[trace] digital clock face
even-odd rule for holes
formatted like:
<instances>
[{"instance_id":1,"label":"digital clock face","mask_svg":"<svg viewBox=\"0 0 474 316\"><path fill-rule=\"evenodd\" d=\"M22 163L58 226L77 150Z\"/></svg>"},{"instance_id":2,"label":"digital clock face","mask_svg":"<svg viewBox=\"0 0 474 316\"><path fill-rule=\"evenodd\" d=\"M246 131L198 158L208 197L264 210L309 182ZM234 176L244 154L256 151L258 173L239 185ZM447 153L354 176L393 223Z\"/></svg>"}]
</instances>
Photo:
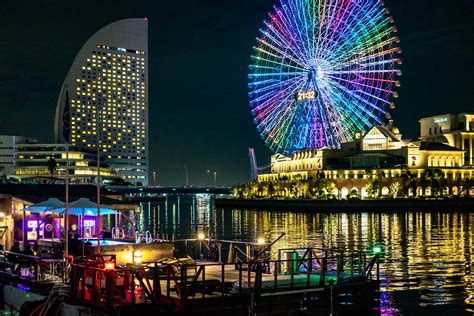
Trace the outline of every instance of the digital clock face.
<instances>
[{"instance_id":1,"label":"digital clock face","mask_svg":"<svg viewBox=\"0 0 474 316\"><path fill-rule=\"evenodd\" d=\"M296 92L295 97L296 101L312 100L316 98L317 96L317 92L314 90L310 90L312 91L300 91Z\"/></svg>"}]
</instances>

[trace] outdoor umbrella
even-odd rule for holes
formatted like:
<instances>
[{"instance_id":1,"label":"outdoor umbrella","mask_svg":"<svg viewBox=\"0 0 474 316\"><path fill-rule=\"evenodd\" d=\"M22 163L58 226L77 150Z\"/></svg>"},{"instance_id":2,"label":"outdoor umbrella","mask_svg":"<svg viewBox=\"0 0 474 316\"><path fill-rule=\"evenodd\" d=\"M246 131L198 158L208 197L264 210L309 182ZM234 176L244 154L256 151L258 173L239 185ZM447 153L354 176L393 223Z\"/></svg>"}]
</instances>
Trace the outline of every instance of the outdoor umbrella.
<instances>
[{"instance_id":1,"label":"outdoor umbrella","mask_svg":"<svg viewBox=\"0 0 474 316\"><path fill-rule=\"evenodd\" d=\"M68 208L68 215L78 215L82 216L81 219L83 222L84 216L98 216L98 204L93 202L86 198L81 198L76 201L69 203ZM120 213L107 207L100 206L100 215L120 214ZM84 231L81 227L82 236L84 239ZM98 248L100 252L100 244L98 241ZM100 234L98 234L98 240L100 240ZM83 256L84 254L84 243L83 245ZM61 212L63 213L66 211L64 210Z\"/></svg>"},{"instance_id":2,"label":"outdoor umbrella","mask_svg":"<svg viewBox=\"0 0 474 316\"><path fill-rule=\"evenodd\" d=\"M31 205L23 210L28 211L32 214L50 214L55 213L53 212L59 213L65 210L65 203L55 198L48 198L50 199Z\"/></svg>"},{"instance_id":3,"label":"outdoor umbrella","mask_svg":"<svg viewBox=\"0 0 474 316\"><path fill-rule=\"evenodd\" d=\"M69 203L68 207L68 211L69 215L98 216L98 205L86 198L81 198L76 201ZM100 205L100 215L118 214L118 212L107 207ZM64 213L65 209L64 208L58 213Z\"/></svg>"}]
</instances>

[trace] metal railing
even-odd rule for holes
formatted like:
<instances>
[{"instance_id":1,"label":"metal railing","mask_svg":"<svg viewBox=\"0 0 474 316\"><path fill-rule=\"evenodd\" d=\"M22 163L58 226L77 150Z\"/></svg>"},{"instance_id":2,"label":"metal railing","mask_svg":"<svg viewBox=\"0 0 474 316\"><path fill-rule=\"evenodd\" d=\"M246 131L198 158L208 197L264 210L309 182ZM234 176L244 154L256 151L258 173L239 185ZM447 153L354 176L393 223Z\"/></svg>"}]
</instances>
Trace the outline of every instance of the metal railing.
<instances>
[{"instance_id":1,"label":"metal railing","mask_svg":"<svg viewBox=\"0 0 474 316\"><path fill-rule=\"evenodd\" d=\"M57 282L65 282L65 272L67 268L67 262L62 259L34 256L6 251L0 251L0 271L3 275L24 280L38 283Z\"/></svg>"},{"instance_id":2,"label":"metal railing","mask_svg":"<svg viewBox=\"0 0 474 316\"><path fill-rule=\"evenodd\" d=\"M172 260L139 265L115 266L115 258L107 260L76 262L72 264L71 282L72 296L78 300L98 304L131 304L147 302L153 303L179 301L209 297L220 297L253 293L272 293L299 289L300 290L352 284L361 284L374 280L379 280L379 255L373 255L371 259L361 253L349 254L339 253L332 255L327 252L320 253L312 248L307 248L302 257L293 257L289 259L267 260L254 260L245 262L225 263L211 263L201 264L189 261ZM377 266L375 274L371 271Z\"/></svg>"}]
</instances>

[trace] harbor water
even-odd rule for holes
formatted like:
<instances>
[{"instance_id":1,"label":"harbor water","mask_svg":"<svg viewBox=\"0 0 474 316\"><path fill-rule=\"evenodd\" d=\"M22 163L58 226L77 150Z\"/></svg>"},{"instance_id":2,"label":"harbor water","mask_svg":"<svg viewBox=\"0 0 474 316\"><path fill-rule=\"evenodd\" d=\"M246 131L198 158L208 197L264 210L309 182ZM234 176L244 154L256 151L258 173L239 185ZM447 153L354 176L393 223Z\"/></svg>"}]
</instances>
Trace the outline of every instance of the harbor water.
<instances>
[{"instance_id":1,"label":"harbor water","mask_svg":"<svg viewBox=\"0 0 474 316\"><path fill-rule=\"evenodd\" d=\"M260 211L241 209L231 209L215 208L213 195L168 195L166 201L153 203L143 203L139 226L142 231L148 230L155 236L168 236L177 239L196 238L199 233L203 233L207 236L214 235L219 239L253 241L263 237L269 243L282 234L287 234L273 247L273 256L277 255L276 248L307 247L336 247L347 252L356 251L368 251L375 243L384 246L381 267L381 294L382 314L387 315L397 314L470 315L474 314L474 273L472 269L474 262L474 213L458 212L454 210L439 210L435 209L431 212L420 212L416 210L409 212L375 212L339 213L284 211Z\"/></svg>"}]
</instances>

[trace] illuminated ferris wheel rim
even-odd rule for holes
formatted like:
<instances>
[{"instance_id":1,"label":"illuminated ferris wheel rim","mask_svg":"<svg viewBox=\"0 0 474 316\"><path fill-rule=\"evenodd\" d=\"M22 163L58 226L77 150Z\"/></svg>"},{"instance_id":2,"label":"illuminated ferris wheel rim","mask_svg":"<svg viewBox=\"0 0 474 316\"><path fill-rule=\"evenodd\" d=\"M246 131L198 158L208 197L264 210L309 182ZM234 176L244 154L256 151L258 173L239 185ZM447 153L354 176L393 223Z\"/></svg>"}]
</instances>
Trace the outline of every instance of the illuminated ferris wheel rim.
<instances>
[{"instance_id":1,"label":"illuminated ferris wheel rim","mask_svg":"<svg viewBox=\"0 0 474 316\"><path fill-rule=\"evenodd\" d=\"M297 1L281 1L281 6L275 6L269 21L265 21L255 48L249 75L250 104L256 125L262 137L274 152L290 153L302 149L328 147L339 147L340 143L350 140L355 130L366 130L375 124L381 124L384 117L389 117L388 108L395 108L391 98L398 96L394 89L401 84L394 77L402 74L397 66L401 64L401 59L396 55L402 51L397 46L399 41L393 21L380 1L336 1L301 0Z\"/></svg>"}]
</instances>

